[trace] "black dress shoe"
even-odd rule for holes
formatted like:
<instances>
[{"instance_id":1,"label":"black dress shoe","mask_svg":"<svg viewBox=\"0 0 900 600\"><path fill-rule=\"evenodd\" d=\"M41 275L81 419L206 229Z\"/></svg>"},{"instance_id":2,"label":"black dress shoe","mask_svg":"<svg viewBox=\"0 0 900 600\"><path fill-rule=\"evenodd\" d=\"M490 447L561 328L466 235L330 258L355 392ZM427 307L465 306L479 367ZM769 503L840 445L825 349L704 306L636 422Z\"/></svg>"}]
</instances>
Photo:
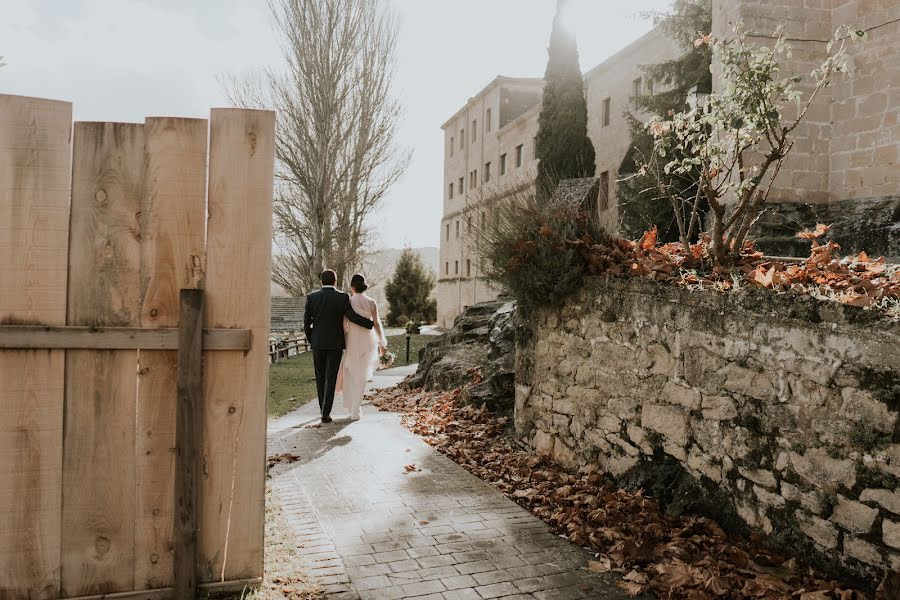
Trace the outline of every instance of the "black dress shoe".
<instances>
[{"instance_id":1,"label":"black dress shoe","mask_svg":"<svg viewBox=\"0 0 900 600\"><path fill-rule=\"evenodd\" d=\"M328 416L324 416L321 418L321 422L324 423L330 423L332 422L332 418Z\"/></svg>"}]
</instances>

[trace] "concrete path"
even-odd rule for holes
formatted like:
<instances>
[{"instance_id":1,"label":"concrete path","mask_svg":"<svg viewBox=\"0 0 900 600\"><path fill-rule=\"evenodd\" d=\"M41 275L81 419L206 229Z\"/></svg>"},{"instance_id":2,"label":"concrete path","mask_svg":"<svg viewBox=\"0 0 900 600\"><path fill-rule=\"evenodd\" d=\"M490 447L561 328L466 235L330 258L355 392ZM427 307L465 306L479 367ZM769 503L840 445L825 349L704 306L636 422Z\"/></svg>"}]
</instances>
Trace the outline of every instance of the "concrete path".
<instances>
[{"instance_id":1,"label":"concrete path","mask_svg":"<svg viewBox=\"0 0 900 600\"><path fill-rule=\"evenodd\" d=\"M410 598L444 600L493 598L555 600L587 598L626 598L609 577L586 572L588 553L553 534L543 522L438 452L401 426L399 415L364 406L361 420L353 423L337 414L332 425L319 425L316 402L272 423L269 430L269 453L293 452L301 457L299 462L276 466L271 470L273 492L282 506L284 516L303 549L309 571L325 585L330 597L367 600ZM414 370L414 366L380 372L372 384L379 387L393 385Z\"/></svg>"}]
</instances>

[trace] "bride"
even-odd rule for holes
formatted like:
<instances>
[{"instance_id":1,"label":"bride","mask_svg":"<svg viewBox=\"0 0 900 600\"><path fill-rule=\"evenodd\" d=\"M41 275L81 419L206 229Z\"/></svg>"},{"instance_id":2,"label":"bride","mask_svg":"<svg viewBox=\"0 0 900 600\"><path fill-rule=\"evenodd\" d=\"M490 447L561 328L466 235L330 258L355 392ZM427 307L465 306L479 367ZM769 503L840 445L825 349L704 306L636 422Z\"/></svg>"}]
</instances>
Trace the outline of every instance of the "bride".
<instances>
[{"instance_id":1,"label":"bride","mask_svg":"<svg viewBox=\"0 0 900 600\"><path fill-rule=\"evenodd\" d=\"M351 279L350 285L351 289L350 303L355 312L370 319L375 323L373 329L368 329L352 324L348 319L344 319L344 326L346 349L341 365L335 395L341 395L344 408L349 412L351 420L358 420L360 416L360 408L365 390L366 383L372 376L379 364L379 356L388 346L379 317L377 304L373 299L364 293L368 287L363 275L355 274Z\"/></svg>"}]
</instances>

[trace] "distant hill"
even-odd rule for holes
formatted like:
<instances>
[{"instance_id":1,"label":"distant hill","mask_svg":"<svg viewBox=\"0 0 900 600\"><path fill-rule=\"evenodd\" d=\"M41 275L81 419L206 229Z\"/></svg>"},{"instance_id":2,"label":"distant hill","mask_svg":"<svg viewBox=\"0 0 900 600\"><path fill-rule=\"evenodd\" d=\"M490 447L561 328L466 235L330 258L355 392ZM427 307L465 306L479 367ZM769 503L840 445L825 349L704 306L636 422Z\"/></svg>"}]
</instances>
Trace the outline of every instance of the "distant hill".
<instances>
[{"instance_id":1,"label":"distant hill","mask_svg":"<svg viewBox=\"0 0 900 600\"><path fill-rule=\"evenodd\" d=\"M375 299L386 314L387 309L384 293L384 284L391 276L398 261L403 249L390 248L378 251L372 254L364 265L363 272L370 286L367 293ZM433 271L437 276L439 261L439 249L435 247L412 248ZM289 295L277 284L272 283L272 297L286 297Z\"/></svg>"}]
</instances>

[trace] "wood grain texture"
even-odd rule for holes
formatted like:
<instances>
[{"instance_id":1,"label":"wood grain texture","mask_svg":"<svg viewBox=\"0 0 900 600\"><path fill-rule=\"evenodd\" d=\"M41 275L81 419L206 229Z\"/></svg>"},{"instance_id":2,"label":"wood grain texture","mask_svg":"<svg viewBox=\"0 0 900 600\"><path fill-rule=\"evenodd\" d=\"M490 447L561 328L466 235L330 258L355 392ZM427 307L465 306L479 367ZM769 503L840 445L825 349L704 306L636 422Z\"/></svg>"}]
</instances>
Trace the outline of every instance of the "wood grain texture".
<instances>
[{"instance_id":1,"label":"wood grain texture","mask_svg":"<svg viewBox=\"0 0 900 600\"><path fill-rule=\"evenodd\" d=\"M206 353L204 359L203 453L206 466L201 487L200 555L201 581L218 581L260 576L263 569L263 544L268 331L269 326L274 146L274 112L216 108L211 112L209 196L205 319L207 327L239 327L252 329L252 347L248 353Z\"/></svg>"},{"instance_id":2,"label":"wood grain texture","mask_svg":"<svg viewBox=\"0 0 900 600\"><path fill-rule=\"evenodd\" d=\"M141 283L142 293L141 326L152 328L177 326L180 303L180 288L202 288L205 239L205 222L207 123L206 119L189 119L154 117L145 120L145 187L143 197L141 227ZM137 493L134 580L136 590L171 586L173 582L173 525L177 351L141 351L139 355L136 460Z\"/></svg>"},{"instance_id":3,"label":"wood grain texture","mask_svg":"<svg viewBox=\"0 0 900 600\"><path fill-rule=\"evenodd\" d=\"M0 94L0 323L34 323L58 325L65 324L72 109L71 103ZM54 598L59 595L60 521L62 481L63 387L64 351L0 351L0 598Z\"/></svg>"},{"instance_id":4,"label":"wood grain texture","mask_svg":"<svg viewBox=\"0 0 900 600\"><path fill-rule=\"evenodd\" d=\"M63 489L61 591L64 597L133 590L134 532L134 460L137 351L73 350L66 352L66 385ZM67 324L79 326L135 326L140 324L140 216L143 188L144 141L142 124L90 122L74 124L68 306Z\"/></svg>"},{"instance_id":5,"label":"wood grain texture","mask_svg":"<svg viewBox=\"0 0 900 600\"><path fill-rule=\"evenodd\" d=\"M70 326L60 327L38 326L0 326L0 349L79 349L112 350L177 350L179 330L175 328L145 329L136 327L82 327ZM251 331L247 329L204 329L202 336L203 349L221 351L245 351L251 348Z\"/></svg>"},{"instance_id":6,"label":"wood grain texture","mask_svg":"<svg viewBox=\"0 0 900 600\"><path fill-rule=\"evenodd\" d=\"M200 463L202 383L202 372L203 290L183 289L181 293L181 307L179 321L179 337L177 383L175 502L174 541L174 593L176 600L194 600L197 590L197 548Z\"/></svg>"}]
</instances>

